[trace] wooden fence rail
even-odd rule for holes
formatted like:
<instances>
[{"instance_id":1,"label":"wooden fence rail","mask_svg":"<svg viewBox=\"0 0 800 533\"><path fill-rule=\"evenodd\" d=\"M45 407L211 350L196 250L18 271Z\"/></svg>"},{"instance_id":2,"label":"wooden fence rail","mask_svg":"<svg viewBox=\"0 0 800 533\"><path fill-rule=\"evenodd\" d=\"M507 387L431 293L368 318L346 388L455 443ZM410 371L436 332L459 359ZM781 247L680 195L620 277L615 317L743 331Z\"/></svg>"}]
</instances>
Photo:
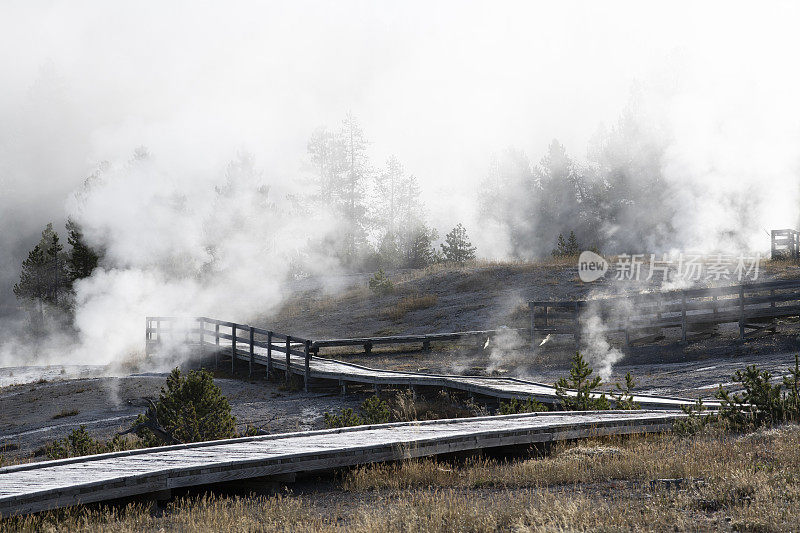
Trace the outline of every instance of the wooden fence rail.
<instances>
[{"instance_id":1,"label":"wooden fence rail","mask_svg":"<svg viewBox=\"0 0 800 533\"><path fill-rule=\"evenodd\" d=\"M430 349L432 342L439 342L472 339L482 342L499 334L510 332L527 334L527 330L508 328L430 334L330 339L316 341L247 325L205 317L187 318L155 316L146 318L146 354L151 355L160 346L171 343L178 344L197 338L201 345L210 336L215 346L215 366L219 366L219 355L225 351L220 348L220 339L229 341L230 345L227 351L232 354L237 352L242 346L248 348L250 354L249 373L252 377L255 347L266 348L268 373L273 372L273 353L277 352L286 356L286 364L290 365L290 355L296 355L304 358L305 364L304 381L306 390L309 382L308 369L311 358L319 355L320 349L335 347L356 346L363 346L366 354L370 354L375 345L404 345L421 343L423 351ZM231 373L235 373L235 357L231 357ZM286 376L287 382L290 376L287 372Z\"/></svg>"},{"instance_id":2,"label":"wooden fence rail","mask_svg":"<svg viewBox=\"0 0 800 533\"><path fill-rule=\"evenodd\" d=\"M199 345L204 346L207 337L213 337L215 366L219 367L219 357L223 350L220 343L220 339L229 341L230 346L227 351L231 354L231 374L235 375L235 365L241 347L247 347L249 354L249 376L252 376L256 347L266 349L268 373L273 371L273 352L284 354L288 368L290 364L291 355L303 357L305 361L304 388L308 391L309 375L309 363L312 356L311 349L312 341L300 337L283 334L247 325L204 317L189 318L169 317L146 317L146 355L152 355L161 347L172 344L184 344L191 339L197 339ZM290 373L286 371L285 378L289 382ZM228 331L220 331L224 327ZM213 330L206 327L213 326Z\"/></svg>"},{"instance_id":3,"label":"wooden fence rail","mask_svg":"<svg viewBox=\"0 0 800 533\"><path fill-rule=\"evenodd\" d=\"M680 328L682 343L702 335L715 334L722 323L738 323L740 340L764 330L775 331L776 319L800 315L800 280L779 280L732 286L637 294L621 297L574 301L530 301L532 346L535 350L543 336L553 334L572 334L577 344L590 316L599 318L599 323L592 326L594 330L606 333L624 333L626 345L636 342L651 342L664 338L663 329Z\"/></svg>"},{"instance_id":4,"label":"wooden fence rail","mask_svg":"<svg viewBox=\"0 0 800 533\"><path fill-rule=\"evenodd\" d=\"M478 330L447 333L374 337L368 337L333 339L313 341L312 346L312 352L317 355L321 348L355 346L363 346L365 353L369 355L375 345L402 345L422 343L422 350L429 350L432 341L454 341L468 339L476 340L482 344L488 339L507 332L528 333L528 329L510 328L502 328L490 330Z\"/></svg>"}]
</instances>

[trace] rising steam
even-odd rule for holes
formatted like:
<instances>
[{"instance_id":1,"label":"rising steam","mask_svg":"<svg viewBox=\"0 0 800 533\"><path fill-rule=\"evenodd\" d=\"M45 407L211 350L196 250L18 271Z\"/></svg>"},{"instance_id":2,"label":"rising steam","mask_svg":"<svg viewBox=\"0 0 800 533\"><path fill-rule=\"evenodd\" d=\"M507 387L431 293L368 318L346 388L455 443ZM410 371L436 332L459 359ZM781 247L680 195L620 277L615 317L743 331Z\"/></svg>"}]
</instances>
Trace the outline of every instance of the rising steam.
<instances>
[{"instance_id":1,"label":"rising steam","mask_svg":"<svg viewBox=\"0 0 800 533\"><path fill-rule=\"evenodd\" d=\"M763 228L796 227L798 220L800 77L785 59L800 45L794 26L800 7L794 4L670 3L660 9L641 2L510 3L468 2L407 3L308 2L198 6L194 2L113 4L104 2L34 3L11 1L0 6L0 188L0 333L0 366L27 360L33 350L42 361L114 362L142 349L145 315L207 314L243 321L277 307L286 293L294 256L337 224L328 211L304 209L306 141L320 124L334 124L350 110L363 121L374 162L395 153L419 182L432 225L442 234L463 221L481 257L508 258L521 233L548 237L527 246L530 256L548 254L554 244L545 220L519 220L515 230L505 223L479 223L477 192L493 155L517 146L515 159L535 166L555 136L581 166L594 168L597 129L612 130L624 119L635 121L631 160L658 150L658 157L634 176L631 187L643 187L656 171L668 194L630 207L624 220L608 220L597 230L620 251L651 254L674 249L765 249ZM32 349L17 342L20 320L11 290L21 263L42 227L50 220L61 226L68 215L81 223L89 243L105 251L100 269L76 285L75 336L52 331L51 342ZM335 274L340 266L323 254L301 258L308 274ZM668 238L646 243L629 230L648 223ZM596 362L606 369L618 355L610 350ZM511 190L517 198L531 191Z\"/></svg>"}]
</instances>

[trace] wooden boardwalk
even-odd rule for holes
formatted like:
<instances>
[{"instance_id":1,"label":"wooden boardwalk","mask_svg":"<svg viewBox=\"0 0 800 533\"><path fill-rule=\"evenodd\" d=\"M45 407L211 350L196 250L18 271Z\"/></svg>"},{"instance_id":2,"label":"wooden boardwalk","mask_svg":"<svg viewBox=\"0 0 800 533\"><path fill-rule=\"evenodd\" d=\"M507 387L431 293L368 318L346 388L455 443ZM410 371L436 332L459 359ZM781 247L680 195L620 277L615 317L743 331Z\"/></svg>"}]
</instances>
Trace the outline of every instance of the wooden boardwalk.
<instances>
[{"instance_id":1,"label":"wooden boardwalk","mask_svg":"<svg viewBox=\"0 0 800 533\"><path fill-rule=\"evenodd\" d=\"M253 437L144 449L0 468L0 515L7 516L152 493L164 496L172 489L259 478L455 452L608 435L666 431L684 414L664 411L607 411L583 413L556 412L391 424Z\"/></svg>"},{"instance_id":2,"label":"wooden boardwalk","mask_svg":"<svg viewBox=\"0 0 800 533\"><path fill-rule=\"evenodd\" d=\"M308 361L308 380L336 382L342 387L343 394L348 383L366 384L376 386L430 387L465 391L473 394L502 399L534 399L543 403L552 405L558 402L555 388L549 385L511 377L465 376L396 371L372 368L327 358L317 357L310 357ZM272 368L284 371L287 365L285 355L278 357L271 357L271 362L267 361L266 348L255 347L251 355L250 350L237 348L237 359L265 369L271 364ZM683 406L694 405L695 400L672 397L635 394L633 399L644 409L679 409ZM291 353L289 360L290 373L302 376L306 375L306 358L302 355ZM204 343L206 349L219 349L230 355L230 344L221 341L220 345ZM704 401L704 405L712 409L719 406L719 401ZM252 365L252 371L257 371Z\"/></svg>"},{"instance_id":3,"label":"wooden boardwalk","mask_svg":"<svg viewBox=\"0 0 800 533\"><path fill-rule=\"evenodd\" d=\"M148 317L147 322L148 353L157 356L159 351L177 348L213 352L215 356L236 354L236 359L230 358L232 372L236 370L235 360L248 363L250 376L260 371L270 373L274 370L283 371L287 379L292 374L303 376L307 390L316 382L323 381L340 385L343 393L349 383L365 384L377 387L399 386L412 388L425 387L465 391L472 394L502 399L534 399L547 404L558 404L558 398L554 386L521 379L505 377L448 375L377 369L313 355L314 341L281 334L245 325L203 317L183 319L168 317ZM644 409L679 409L684 406L694 405L695 401L690 399L636 394L633 399ZM704 403L709 408L718 407L720 403L712 400Z\"/></svg>"}]
</instances>

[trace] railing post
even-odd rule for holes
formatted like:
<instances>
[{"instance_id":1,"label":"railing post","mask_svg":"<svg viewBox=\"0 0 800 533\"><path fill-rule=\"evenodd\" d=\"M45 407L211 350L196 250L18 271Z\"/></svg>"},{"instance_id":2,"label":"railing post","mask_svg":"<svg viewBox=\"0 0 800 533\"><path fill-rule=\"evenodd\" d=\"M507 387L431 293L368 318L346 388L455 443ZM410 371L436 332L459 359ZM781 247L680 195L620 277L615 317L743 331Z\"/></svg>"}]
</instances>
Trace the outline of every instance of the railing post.
<instances>
[{"instance_id":1,"label":"railing post","mask_svg":"<svg viewBox=\"0 0 800 533\"><path fill-rule=\"evenodd\" d=\"M238 325L234 323L231 327L232 335L231 365L231 376L233 377L235 374L235 363L237 356L237 333Z\"/></svg>"},{"instance_id":2,"label":"railing post","mask_svg":"<svg viewBox=\"0 0 800 533\"><path fill-rule=\"evenodd\" d=\"M773 261L777 258L776 247L776 230L771 230L771 253L770 257Z\"/></svg>"},{"instance_id":3,"label":"railing post","mask_svg":"<svg viewBox=\"0 0 800 533\"><path fill-rule=\"evenodd\" d=\"M273 332L269 331L267 335L267 380L271 377L273 372L272 351L272 344Z\"/></svg>"},{"instance_id":4,"label":"railing post","mask_svg":"<svg viewBox=\"0 0 800 533\"><path fill-rule=\"evenodd\" d=\"M204 338L205 334L204 327L204 319L201 317L196 320L198 320L199 330L199 337L200 349L201 353L204 353Z\"/></svg>"},{"instance_id":5,"label":"railing post","mask_svg":"<svg viewBox=\"0 0 800 533\"><path fill-rule=\"evenodd\" d=\"M220 340L219 331L220 327L218 323L215 326L215 369L218 369L219 365L219 357L220 347L219 349Z\"/></svg>"},{"instance_id":6,"label":"railing post","mask_svg":"<svg viewBox=\"0 0 800 533\"><path fill-rule=\"evenodd\" d=\"M305 351L304 356L305 360L304 375L304 391L309 393L310 371L310 359L311 341L306 339L305 344Z\"/></svg>"},{"instance_id":7,"label":"railing post","mask_svg":"<svg viewBox=\"0 0 800 533\"><path fill-rule=\"evenodd\" d=\"M531 346L533 354L535 355L536 347L536 338L535 334L536 330L535 323L535 309L534 302L529 302L530 319L531 329Z\"/></svg>"},{"instance_id":8,"label":"railing post","mask_svg":"<svg viewBox=\"0 0 800 533\"><path fill-rule=\"evenodd\" d=\"M254 357L254 327L250 326L249 331L249 378L252 378L253 371Z\"/></svg>"},{"instance_id":9,"label":"railing post","mask_svg":"<svg viewBox=\"0 0 800 533\"><path fill-rule=\"evenodd\" d=\"M800 242L798 239L799 235L797 231L791 230L792 252L792 259L797 260L800 255Z\"/></svg>"},{"instance_id":10,"label":"railing post","mask_svg":"<svg viewBox=\"0 0 800 533\"><path fill-rule=\"evenodd\" d=\"M157 321L156 319L156 339L157 345L162 345L161 321L159 318Z\"/></svg>"},{"instance_id":11,"label":"railing post","mask_svg":"<svg viewBox=\"0 0 800 533\"><path fill-rule=\"evenodd\" d=\"M285 344L286 356L285 382L288 384L290 381L290 366L291 360L290 362L291 350L291 337L287 335Z\"/></svg>"},{"instance_id":12,"label":"railing post","mask_svg":"<svg viewBox=\"0 0 800 533\"><path fill-rule=\"evenodd\" d=\"M146 327L145 332L146 330L145 341L145 353L146 357L150 355L150 321L149 317L146 317Z\"/></svg>"}]
</instances>

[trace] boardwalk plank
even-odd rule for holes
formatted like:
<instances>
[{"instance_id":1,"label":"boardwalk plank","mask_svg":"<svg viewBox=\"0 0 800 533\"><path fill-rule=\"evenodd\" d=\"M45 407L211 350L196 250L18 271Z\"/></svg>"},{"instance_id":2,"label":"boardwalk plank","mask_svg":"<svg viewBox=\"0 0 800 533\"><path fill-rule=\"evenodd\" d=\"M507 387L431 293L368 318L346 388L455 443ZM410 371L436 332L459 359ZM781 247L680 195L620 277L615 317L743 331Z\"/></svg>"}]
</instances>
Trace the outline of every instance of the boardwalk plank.
<instances>
[{"instance_id":1,"label":"boardwalk plank","mask_svg":"<svg viewBox=\"0 0 800 533\"><path fill-rule=\"evenodd\" d=\"M244 438L206 443L173 446L0 468L0 514L25 513L146 493L160 490L296 472L320 470L374 462L460 451L592 436L664 430L684 414L664 411L610 411L599 413L545 413L381 425Z\"/></svg>"}]
</instances>

